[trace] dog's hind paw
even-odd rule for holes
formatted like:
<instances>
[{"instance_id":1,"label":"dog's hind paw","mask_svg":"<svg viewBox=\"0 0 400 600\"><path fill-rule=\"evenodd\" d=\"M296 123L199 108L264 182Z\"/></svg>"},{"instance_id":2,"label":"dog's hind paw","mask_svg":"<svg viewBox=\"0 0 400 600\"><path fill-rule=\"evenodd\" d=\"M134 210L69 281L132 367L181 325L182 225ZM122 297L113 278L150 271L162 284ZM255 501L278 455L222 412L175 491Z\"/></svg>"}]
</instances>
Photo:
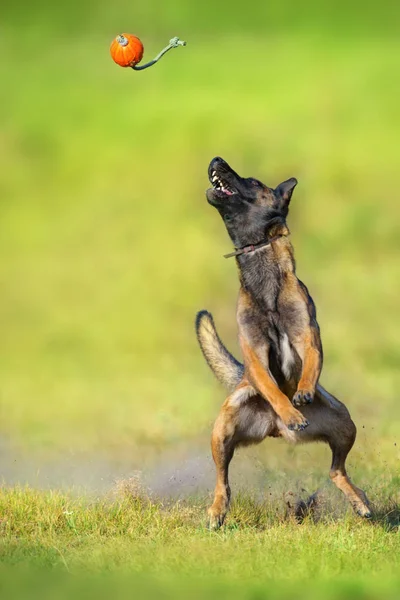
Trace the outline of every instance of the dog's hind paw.
<instances>
[{"instance_id":1,"label":"dog's hind paw","mask_svg":"<svg viewBox=\"0 0 400 600\"><path fill-rule=\"evenodd\" d=\"M372 513L368 508L367 510L361 509L363 510L358 510L356 511L359 516L368 520L372 518Z\"/></svg>"},{"instance_id":2,"label":"dog's hind paw","mask_svg":"<svg viewBox=\"0 0 400 600\"><path fill-rule=\"evenodd\" d=\"M221 515L216 515L214 516L209 516L208 521L208 527L211 531L215 531L219 530L222 526L224 521L224 517Z\"/></svg>"},{"instance_id":3,"label":"dog's hind paw","mask_svg":"<svg viewBox=\"0 0 400 600\"><path fill-rule=\"evenodd\" d=\"M294 406L298 407L306 405L312 403L313 399L313 392L309 390L303 390L299 389L295 394L292 401Z\"/></svg>"},{"instance_id":4,"label":"dog's hind paw","mask_svg":"<svg viewBox=\"0 0 400 600\"><path fill-rule=\"evenodd\" d=\"M373 515L372 516L372 511L364 492L360 489L360 495L362 495L363 499L359 499L359 500L353 503L353 508L357 515L363 518L367 519L371 519Z\"/></svg>"},{"instance_id":5,"label":"dog's hind paw","mask_svg":"<svg viewBox=\"0 0 400 600\"><path fill-rule=\"evenodd\" d=\"M225 520L227 509L226 507L212 505L208 511L208 525L209 529L215 531L221 528Z\"/></svg>"},{"instance_id":6,"label":"dog's hind paw","mask_svg":"<svg viewBox=\"0 0 400 600\"><path fill-rule=\"evenodd\" d=\"M210 510L208 513L208 528L212 531L217 531L221 528L224 523L225 519L225 515L214 515L210 514Z\"/></svg>"}]
</instances>

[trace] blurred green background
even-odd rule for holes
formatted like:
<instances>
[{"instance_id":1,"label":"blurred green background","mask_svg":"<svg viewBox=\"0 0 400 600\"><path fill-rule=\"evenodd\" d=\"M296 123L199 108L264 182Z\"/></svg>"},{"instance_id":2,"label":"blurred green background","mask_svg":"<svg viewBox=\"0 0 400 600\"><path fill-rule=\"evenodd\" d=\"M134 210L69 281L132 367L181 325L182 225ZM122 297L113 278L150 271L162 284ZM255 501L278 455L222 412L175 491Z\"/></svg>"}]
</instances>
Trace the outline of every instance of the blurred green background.
<instances>
[{"instance_id":1,"label":"blurred green background","mask_svg":"<svg viewBox=\"0 0 400 600\"><path fill-rule=\"evenodd\" d=\"M193 323L197 309L211 309L223 339L237 354L235 308L238 285L235 265L221 257L231 246L218 215L206 204L207 166L212 156L223 155L242 175L258 177L272 186L293 175L299 179L289 219L300 275L316 301L326 357L322 380L330 391L346 402L360 430L351 465L368 489L373 489L371 474L392 480L399 468L399 335L398 302L400 270L398 225L400 214L397 184L400 157L399 4L394 2L364 3L277 0L241 3L165 1L117 3L84 0L58 4L42 0L3 5L0 27L1 69L0 155L1 159L0 279L1 285L0 426L8 472L13 477L9 447L40 462L101 454L136 468L164 452L197 448L207 455L211 426L224 396L206 367L196 344ZM109 43L121 30L139 34L145 46L145 60L152 59L174 34L188 41L187 48L174 50L156 66L139 74L116 66L109 57ZM250 451L267 467L327 474L329 451L320 447L293 450L274 440Z\"/></svg>"}]
</instances>

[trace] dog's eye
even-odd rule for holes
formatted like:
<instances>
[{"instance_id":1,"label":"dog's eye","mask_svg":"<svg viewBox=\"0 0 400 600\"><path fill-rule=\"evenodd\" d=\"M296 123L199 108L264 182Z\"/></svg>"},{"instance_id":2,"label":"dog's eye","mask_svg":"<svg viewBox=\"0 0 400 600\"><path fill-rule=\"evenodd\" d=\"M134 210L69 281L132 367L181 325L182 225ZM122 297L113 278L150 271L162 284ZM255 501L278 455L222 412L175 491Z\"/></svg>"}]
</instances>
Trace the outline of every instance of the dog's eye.
<instances>
[{"instance_id":1,"label":"dog's eye","mask_svg":"<svg viewBox=\"0 0 400 600\"><path fill-rule=\"evenodd\" d=\"M257 187L259 186L259 182L256 180L252 180L251 183L252 186Z\"/></svg>"}]
</instances>

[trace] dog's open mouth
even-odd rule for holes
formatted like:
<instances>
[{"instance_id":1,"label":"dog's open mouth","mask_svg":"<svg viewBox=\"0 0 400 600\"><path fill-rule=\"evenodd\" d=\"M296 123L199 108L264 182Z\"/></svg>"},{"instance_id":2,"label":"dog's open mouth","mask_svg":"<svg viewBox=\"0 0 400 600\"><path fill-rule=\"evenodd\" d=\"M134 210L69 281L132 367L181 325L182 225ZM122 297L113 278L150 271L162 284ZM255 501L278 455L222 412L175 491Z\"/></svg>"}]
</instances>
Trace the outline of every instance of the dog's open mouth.
<instances>
[{"instance_id":1,"label":"dog's open mouth","mask_svg":"<svg viewBox=\"0 0 400 600\"><path fill-rule=\"evenodd\" d=\"M207 190L206 195L208 201L212 206L220 207L224 205L228 198L232 198L232 200L229 204L234 202L240 192L241 178L231 168L226 161L219 157L215 157L210 163L208 169L208 176L212 187Z\"/></svg>"},{"instance_id":2,"label":"dog's open mouth","mask_svg":"<svg viewBox=\"0 0 400 600\"><path fill-rule=\"evenodd\" d=\"M216 170L211 170L209 177L211 183L215 192L216 192L221 196L225 195L230 196L236 192L232 189L229 185L217 172Z\"/></svg>"}]
</instances>

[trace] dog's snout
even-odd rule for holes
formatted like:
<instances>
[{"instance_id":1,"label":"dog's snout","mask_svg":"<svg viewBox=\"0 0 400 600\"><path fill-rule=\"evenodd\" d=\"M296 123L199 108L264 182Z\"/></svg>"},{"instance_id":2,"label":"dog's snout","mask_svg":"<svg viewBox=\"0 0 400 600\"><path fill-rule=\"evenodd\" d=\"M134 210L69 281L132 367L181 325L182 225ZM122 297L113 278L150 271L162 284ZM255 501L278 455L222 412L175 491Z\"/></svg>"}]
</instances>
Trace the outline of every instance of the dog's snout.
<instances>
[{"instance_id":1,"label":"dog's snout","mask_svg":"<svg viewBox=\"0 0 400 600\"><path fill-rule=\"evenodd\" d=\"M220 168L227 163L220 157L217 156L211 160L209 167L209 170L215 170Z\"/></svg>"},{"instance_id":2,"label":"dog's snout","mask_svg":"<svg viewBox=\"0 0 400 600\"><path fill-rule=\"evenodd\" d=\"M212 173L213 171L217 171L220 173L226 173L230 171L231 170L228 164L225 160L218 156L211 160L209 167L209 173Z\"/></svg>"}]
</instances>

